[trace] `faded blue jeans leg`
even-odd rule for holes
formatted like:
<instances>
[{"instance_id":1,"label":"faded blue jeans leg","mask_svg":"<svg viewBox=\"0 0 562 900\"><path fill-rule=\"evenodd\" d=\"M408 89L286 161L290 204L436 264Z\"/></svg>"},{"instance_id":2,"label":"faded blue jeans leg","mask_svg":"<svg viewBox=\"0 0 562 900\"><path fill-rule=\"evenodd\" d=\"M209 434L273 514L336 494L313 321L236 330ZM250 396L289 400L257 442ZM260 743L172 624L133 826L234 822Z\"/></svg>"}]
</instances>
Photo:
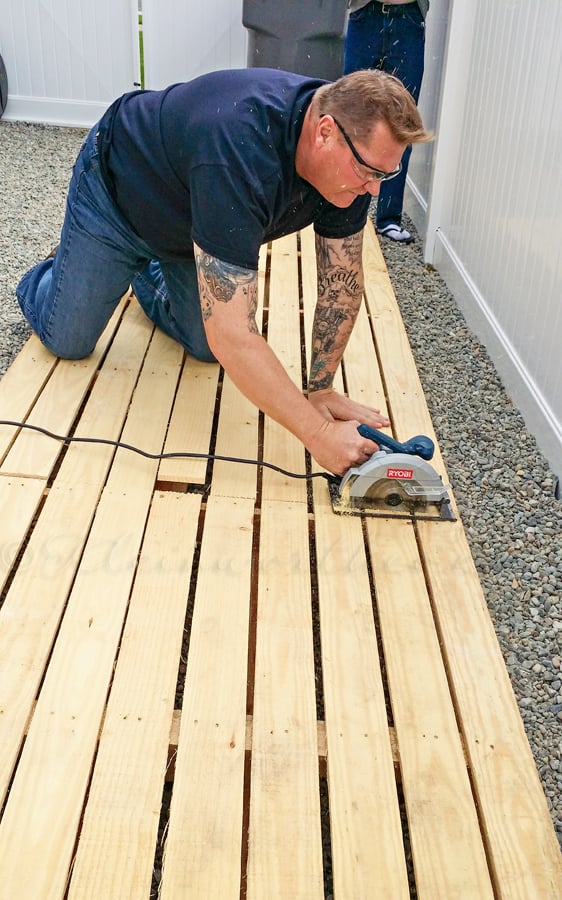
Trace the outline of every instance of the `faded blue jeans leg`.
<instances>
[{"instance_id":1,"label":"faded blue jeans leg","mask_svg":"<svg viewBox=\"0 0 562 900\"><path fill-rule=\"evenodd\" d=\"M69 187L66 209L59 245L55 258L42 261L23 277L16 290L19 303L27 320L44 345L56 355L70 359L82 358L90 354L119 301L128 289L136 271L145 264L150 255L150 249L134 232L117 209L102 180L99 168L96 131L92 128L77 158Z\"/></svg>"},{"instance_id":2,"label":"faded blue jeans leg","mask_svg":"<svg viewBox=\"0 0 562 900\"><path fill-rule=\"evenodd\" d=\"M209 362L216 361L208 345L201 312L195 261L177 263L160 260L151 260L135 277L132 283L133 290L140 304L150 319L162 330L181 344L189 354L202 361Z\"/></svg>"},{"instance_id":3,"label":"faded blue jeans leg","mask_svg":"<svg viewBox=\"0 0 562 900\"><path fill-rule=\"evenodd\" d=\"M66 211L56 257L41 262L24 275L16 290L19 303L27 320L44 345L56 355L67 359L80 359L90 354L119 301L132 284L143 309L155 324L180 343L191 354L203 360L214 360L205 336L200 306L194 262L177 263L159 262L150 248L131 227L116 206L103 181L100 171L96 127L87 137L75 163L68 193Z\"/></svg>"},{"instance_id":4,"label":"faded blue jeans leg","mask_svg":"<svg viewBox=\"0 0 562 900\"><path fill-rule=\"evenodd\" d=\"M344 73L370 68L376 68L394 75L401 80L417 103L423 78L425 43L425 24L418 5L414 3L387 7L385 12L381 3L371 2L350 15L344 45ZM412 148L408 146L402 158L402 171L397 177L382 183L378 197L376 222L377 228L381 229L392 223L400 225L401 221L405 185Z\"/></svg>"}]
</instances>

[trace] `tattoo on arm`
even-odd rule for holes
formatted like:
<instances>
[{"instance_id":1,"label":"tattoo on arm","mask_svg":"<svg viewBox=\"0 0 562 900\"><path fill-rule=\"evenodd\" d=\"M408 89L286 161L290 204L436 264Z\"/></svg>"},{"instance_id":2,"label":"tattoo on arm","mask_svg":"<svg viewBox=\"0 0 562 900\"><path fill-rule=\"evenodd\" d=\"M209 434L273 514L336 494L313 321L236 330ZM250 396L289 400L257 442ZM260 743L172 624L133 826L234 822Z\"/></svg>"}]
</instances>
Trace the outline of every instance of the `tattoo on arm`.
<instances>
[{"instance_id":1,"label":"tattoo on arm","mask_svg":"<svg viewBox=\"0 0 562 900\"><path fill-rule=\"evenodd\" d=\"M195 253L200 298L203 320L207 321L212 315L217 302L228 303L232 301L236 292L240 289L247 302L248 329L253 333L259 333L255 319L258 300L258 293L257 272L252 270L230 264L223 261L206 253L196 246Z\"/></svg>"},{"instance_id":2,"label":"tattoo on arm","mask_svg":"<svg viewBox=\"0 0 562 900\"><path fill-rule=\"evenodd\" d=\"M317 236L316 241L318 273L318 300L314 319L309 387L314 391L330 387L355 321L363 293L362 246L362 232L341 240L328 240Z\"/></svg>"}]
</instances>

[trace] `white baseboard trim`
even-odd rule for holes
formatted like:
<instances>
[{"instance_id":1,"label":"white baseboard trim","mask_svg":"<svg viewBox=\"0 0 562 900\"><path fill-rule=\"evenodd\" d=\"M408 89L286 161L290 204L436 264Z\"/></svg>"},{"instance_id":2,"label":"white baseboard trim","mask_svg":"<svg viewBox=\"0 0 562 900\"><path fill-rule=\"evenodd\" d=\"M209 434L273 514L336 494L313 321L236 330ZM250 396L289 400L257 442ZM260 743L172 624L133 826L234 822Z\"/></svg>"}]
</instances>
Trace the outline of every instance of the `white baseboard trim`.
<instances>
[{"instance_id":1,"label":"white baseboard trim","mask_svg":"<svg viewBox=\"0 0 562 900\"><path fill-rule=\"evenodd\" d=\"M6 121L19 121L71 127L89 128L97 122L111 102L83 101L9 95L5 111L2 118Z\"/></svg>"},{"instance_id":2,"label":"white baseboard trim","mask_svg":"<svg viewBox=\"0 0 562 900\"><path fill-rule=\"evenodd\" d=\"M444 234L439 229L436 234L434 264L446 282L471 328L487 349L508 394L519 410L530 433L534 435L538 445L556 476L562 481L562 426L513 346Z\"/></svg>"}]
</instances>

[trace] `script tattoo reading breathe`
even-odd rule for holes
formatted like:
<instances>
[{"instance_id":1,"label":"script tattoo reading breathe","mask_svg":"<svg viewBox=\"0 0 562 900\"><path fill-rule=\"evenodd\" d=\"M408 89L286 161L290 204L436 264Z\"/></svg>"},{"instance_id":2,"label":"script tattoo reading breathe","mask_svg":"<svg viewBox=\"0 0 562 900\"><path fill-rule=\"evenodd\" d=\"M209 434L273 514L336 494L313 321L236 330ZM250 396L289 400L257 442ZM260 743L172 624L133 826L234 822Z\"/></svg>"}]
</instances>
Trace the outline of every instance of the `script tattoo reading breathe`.
<instances>
[{"instance_id":1,"label":"script tattoo reading breathe","mask_svg":"<svg viewBox=\"0 0 562 900\"><path fill-rule=\"evenodd\" d=\"M360 263L362 236L354 235L342 241L337 251L334 247L334 243L319 238L317 242L318 274L318 301L315 313L312 354L310 373L310 389L320 390L331 386L336 369L352 329L361 300L363 288Z\"/></svg>"},{"instance_id":2,"label":"script tattoo reading breathe","mask_svg":"<svg viewBox=\"0 0 562 900\"><path fill-rule=\"evenodd\" d=\"M237 291L241 290L247 301L247 317L249 330L254 333L259 333L255 320L258 296L257 287L257 273L252 270L229 264L199 250L196 254L200 296L203 320L208 320L212 315L214 306L218 302L228 303L232 301Z\"/></svg>"}]
</instances>

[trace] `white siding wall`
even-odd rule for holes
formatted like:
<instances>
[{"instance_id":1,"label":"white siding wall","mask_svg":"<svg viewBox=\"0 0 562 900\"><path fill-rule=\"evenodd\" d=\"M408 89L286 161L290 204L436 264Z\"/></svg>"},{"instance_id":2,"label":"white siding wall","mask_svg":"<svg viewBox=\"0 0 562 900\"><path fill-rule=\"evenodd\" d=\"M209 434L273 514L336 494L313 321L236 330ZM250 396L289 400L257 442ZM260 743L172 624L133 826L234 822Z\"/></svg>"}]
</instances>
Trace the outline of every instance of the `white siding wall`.
<instances>
[{"instance_id":1,"label":"white siding wall","mask_svg":"<svg viewBox=\"0 0 562 900\"><path fill-rule=\"evenodd\" d=\"M430 8L426 21L425 68L419 107L426 128L435 133L438 121L443 82L449 15L449 8L453 0L431 0ZM413 151L409 167L409 175L412 197L406 198L406 210L412 216L420 233L425 234L428 199L430 194L436 144L433 142L416 146Z\"/></svg>"},{"instance_id":2,"label":"white siding wall","mask_svg":"<svg viewBox=\"0 0 562 900\"><path fill-rule=\"evenodd\" d=\"M23 120L82 126L92 125L115 98L139 84L138 0L0 0L0 50L8 73L9 101L4 117L8 120ZM242 67L246 65L247 33L242 24L242 0L143 0L143 27L146 87L157 88L220 68Z\"/></svg>"},{"instance_id":3,"label":"white siding wall","mask_svg":"<svg viewBox=\"0 0 562 900\"><path fill-rule=\"evenodd\" d=\"M469 5L460 0L450 0L448 27L436 144L432 149L429 168L415 162L411 172L418 207L427 206L426 260L433 262L449 282L472 327L481 335L504 381L556 472L562 476L562 4L557 0L531 4L523 0L474 0ZM425 86L436 83L433 76L443 65L430 52L425 55L429 77ZM433 0L430 15L439 12L446 0Z\"/></svg>"},{"instance_id":4,"label":"white siding wall","mask_svg":"<svg viewBox=\"0 0 562 900\"><path fill-rule=\"evenodd\" d=\"M6 119L36 121L68 125L92 125L115 97L127 90L131 90L138 79L138 39L134 38L133 26L136 3L130 0L8 0L0 0L0 50L8 75L9 101L4 115Z\"/></svg>"},{"instance_id":5,"label":"white siding wall","mask_svg":"<svg viewBox=\"0 0 562 900\"><path fill-rule=\"evenodd\" d=\"M207 0L200 2L185 0L143 0L143 18L145 73L145 85L150 88L159 89L175 82L189 80L201 74L219 69L244 67L246 63L247 32L242 23L242 0Z\"/></svg>"}]
</instances>

